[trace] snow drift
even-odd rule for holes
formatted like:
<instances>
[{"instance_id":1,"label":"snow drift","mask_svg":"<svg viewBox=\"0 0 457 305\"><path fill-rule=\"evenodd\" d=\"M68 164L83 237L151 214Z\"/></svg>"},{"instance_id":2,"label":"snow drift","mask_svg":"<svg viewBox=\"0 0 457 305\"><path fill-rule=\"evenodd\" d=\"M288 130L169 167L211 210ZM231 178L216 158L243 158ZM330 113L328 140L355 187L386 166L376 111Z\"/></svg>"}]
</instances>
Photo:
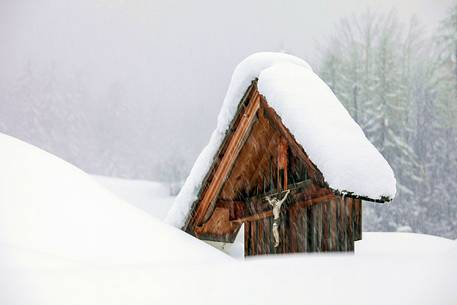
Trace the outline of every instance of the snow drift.
<instances>
[{"instance_id":1,"label":"snow drift","mask_svg":"<svg viewBox=\"0 0 457 305\"><path fill-rule=\"evenodd\" d=\"M457 298L455 286L455 275L457 271L457 242L437 237L406 233L378 233L365 235L363 241L357 242L355 254L337 255L333 254L277 256L272 256L231 263L223 264L146 264L132 266L108 265L102 268L15 248L0 248L0 303L11 305L32 304L36 305L85 304L117 304L121 305L136 304L233 304L235 298L244 304L275 305L279 304L340 305L454 305ZM4 264L4 254L18 258L13 264ZM235 297L226 294L231 288L236 290Z\"/></svg>"},{"instance_id":2,"label":"snow drift","mask_svg":"<svg viewBox=\"0 0 457 305\"><path fill-rule=\"evenodd\" d=\"M336 304L371 305L402 304L407 305L454 304L457 297L454 280L457 269L457 242L442 238L406 233L364 233L364 240L356 243L356 254L334 255L336 254L275 256L236 261L176 228L168 226L112 195L83 172L50 154L10 137L0 134L0 298L0 304L47 304L233 304L234 298L227 296L227 289L236 289L236 298L247 304L302 304L325 305ZM118 180L115 184L128 198L137 198L127 193L136 189ZM162 192L154 192L151 202L164 199Z\"/></svg>"},{"instance_id":3,"label":"snow drift","mask_svg":"<svg viewBox=\"0 0 457 305\"><path fill-rule=\"evenodd\" d=\"M144 212L124 202L102 187L91 177L75 167L56 157L30 145L0 133L0 244L74 260L95 263L137 264L142 263L193 262L204 263L230 259L229 257L181 231L162 223Z\"/></svg>"},{"instance_id":4,"label":"snow drift","mask_svg":"<svg viewBox=\"0 0 457 305\"><path fill-rule=\"evenodd\" d=\"M136 207L161 220L165 218L174 200L175 196L171 196L169 193L169 189L168 185L155 181L135 180L102 176L97 175L91 176L105 188L123 200Z\"/></svg>"}]
</instances>

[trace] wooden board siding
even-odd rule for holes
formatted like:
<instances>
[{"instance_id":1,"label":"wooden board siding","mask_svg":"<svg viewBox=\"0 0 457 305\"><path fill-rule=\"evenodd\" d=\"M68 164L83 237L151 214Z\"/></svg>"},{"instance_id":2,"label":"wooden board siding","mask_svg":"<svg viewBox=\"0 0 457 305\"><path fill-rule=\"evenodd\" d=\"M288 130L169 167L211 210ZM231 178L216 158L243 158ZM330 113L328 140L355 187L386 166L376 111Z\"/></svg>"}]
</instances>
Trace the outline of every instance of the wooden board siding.
<instances>
[{"instance_id":1,"label":"wooden board siding","mask_svg":"<svg viewBox=\"0 0 457 305\"><path fill-rule=\"evenodd\" d=\"M258 92L254 82L243 99L209 171L206 175L196 201L183 229L199 238L216 241L233 242L242 224L244 224L245 244L245 256L256 255L303 252L340 251L353 251L355 240L361 239L362 217L361 198L343 197L329 188L320 172L283 124L281 119ZM282 208L279 230L280 244L276 249L272 232L273 220L272 209L265 199L266 196L283 197L287 188L290 192Z\"/></svg>"},{"instance_id":2,"label":"wooden board siding","mask_svg":"<svg viewBox=\"0 0 457 305\"><path fill-rule=\"evenodd\" d=\"M336 251L345 251L345 228L344 209L342 204L342 200L337 200L336 202L337 208L336 206L337 218L337 233L336 231L337 238Z\"/></svg>"},{"instance_id":3,"label":"wooden board siding","mask_svg":"<svg viewBox=\"0 0 457 305\"><path fill-rule=\"evenodd\" d=\"M297 225L298 217L298 211L297 213L298 208L296 206L292 206L288 211L288 216L290 230L289 233L289 239L288 237L289 243L289 247L290 253L293 253L298 252L298 236L300 232Z\"/></svg>"},{"instance_id":4,"label":"wooden board siding","mask_svg":"<svg viewBox=\"0 0 457 305\"><path fill-rule=\"evenodd\" d=\"M338 236L337 231L337 204L336 200L332 200L328 202L329 224L330 233L329 240L329 246L328 251L336 251L337 249Z\"/></svg>"},{"instance_id":5,"label":"wooden board siding","mask_svg":"<svg viewBox=\"0 0 457 305\"><path fill-rule=\"evenodd\" d=\"M247 249L246 256L268 254L333 251L354 251L354 241L358 240L359 234L359 229L357 221L361 215L357 215L361 203L360 199L336 197L332 200L325 200L319 203L303 207L297 205L287 209L283 213L281 224L279 229L281 242L278 248L274 248L274 243L273 236L271 232L273 223L272 216L245 222L245 249ZM251 233L247 228L251 228Z\"/></svg>"},{"instance_id":6,"label":"wooden board siding","mask_svg":"<svg viewBox=\"0 0 457 305\"><path fill-rule=\"evenodd\" d=\"M237 224L230 222L230 210L227 208L217 207L214 212L212 216L208 222L206 222L204 226L197 226L195 229L195 235L199 238L209 240L229 242L231 241L230 239L234 232L238 232L236 231L240 228ZM218 232L216 236L214 236L214 232Z\"/></svg>"},{"instance_id":7,"label":"wooden board siding","mask_svg":"<svg viewBox=\"0 0 457 305\"><path fill-rule=\"evenodd\" d=\"M353 213L354 217L353 219L354 225L354 240L361 240L362 238L362 200L360 199L354 199L354 206Z\"/></svg>"},{"instance_id":8,"label":"wooden board siding","mask_svg":"<svg viewBox=\"0 0 457 305\"><path fill-rule=\"evenodd\" d=\"M352 214L353 210L352 211L353 203L353 199L351 198L346 198L345 202L344 207L345 205L346 226L346 251L353 251L354 249L353 224Z\"/></svg>"},{"instance_id":9,"label":"wooden board siding","mask_svg":"<svg viewBox=\"0 0 457 305\"><path fill-rule=\"evenodd\" d=\"M250 234L250 224L251 223L247 222L243 224L244 226L244 250L245 256L249 256L250 254L250 244L252 240L249 238Z\"/></svg>"},{"instance_id":10,"label":"wooden board siding","mask_svg":"<svg viewBox=\"0 0 457 305\"><path fill-rule=\"evenodd\" d=\"M330 215L329 210L329 206L328 202L322 202L322 251L329 251L329 244L330 236L329 238L330 232L329 227L330 223L329 218Z\"/></svg>"},{"instance_id":11,"label":"wooden board siding","mask_svg":"<svg viewBox=\"0 0 457 305\"><path fill-rule=\"evenodd\" d=\"M196 208L191 212L192 216L186 226L186 231L193 233L195 226L199 226L208 221L215 208L215 202L220 200L233 201L244 201L248 197L286 188L289 182L294 183L302 181L298 179L308 178L314 181L323 181L322 176L290 134L273 110L267 106L266 101L258 93L254 86L244 110L240 111L240 119L234 124L232 132L218 156L206 181L199 196L201 199L195 204ZM297 169L301 174L297 175ZM288 159L292 161L290 165Z\"/></svg>"}]
</instances>

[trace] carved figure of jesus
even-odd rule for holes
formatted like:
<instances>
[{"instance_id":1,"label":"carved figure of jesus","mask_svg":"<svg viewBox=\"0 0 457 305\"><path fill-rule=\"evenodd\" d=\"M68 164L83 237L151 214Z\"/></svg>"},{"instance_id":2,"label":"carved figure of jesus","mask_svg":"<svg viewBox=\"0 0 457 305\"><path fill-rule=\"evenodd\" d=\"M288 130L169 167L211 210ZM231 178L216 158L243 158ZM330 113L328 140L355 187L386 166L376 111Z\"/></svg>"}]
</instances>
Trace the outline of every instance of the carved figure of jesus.
<instances>
[{"instance_id":1,"label":"carved figure of jesus","mask_svg":"<svg viewBox=\"0 0 457 305\"><path fill-rule=\"evenodd\" d=\"M271 207L272 205L273 211L272 209L274 219L272 229L273 235L275 242L274 246L275 248L279 246L280 240L279 235L280 215L281 207L287 198L290 192L288 189L284 197L280 200L276 198L271 198L267 196L266 199L268 202Z\"/></svg>"}]
</instances>

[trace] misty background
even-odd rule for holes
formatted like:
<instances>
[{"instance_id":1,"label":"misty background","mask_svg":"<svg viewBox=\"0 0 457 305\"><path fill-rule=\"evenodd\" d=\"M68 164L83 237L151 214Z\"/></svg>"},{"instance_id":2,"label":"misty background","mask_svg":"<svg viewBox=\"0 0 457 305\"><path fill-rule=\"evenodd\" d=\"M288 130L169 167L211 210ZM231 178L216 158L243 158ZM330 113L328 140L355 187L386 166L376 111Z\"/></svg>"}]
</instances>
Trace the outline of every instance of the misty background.
<instances>
[{"instance_id":1,"label":"misty background","mask_svg":"<svg viewBox=\"0 0 457 305\"><path fill-rule=\"evenodd\" d=\"M318 1L172 1L70 0L62 1L40 0L0 0L0 131L42 148L93 174L136 179L159 180L171 183L175 193L216 125L216 119L234 68L246 56L259 51L284 51L307 60L332 89L394 169L398 182L398 196L390 206L365 204L364 230L421 232L457 238L457 68L457 11L453 0L386 1L336 0Z\"/></svg>"}]
</instances>

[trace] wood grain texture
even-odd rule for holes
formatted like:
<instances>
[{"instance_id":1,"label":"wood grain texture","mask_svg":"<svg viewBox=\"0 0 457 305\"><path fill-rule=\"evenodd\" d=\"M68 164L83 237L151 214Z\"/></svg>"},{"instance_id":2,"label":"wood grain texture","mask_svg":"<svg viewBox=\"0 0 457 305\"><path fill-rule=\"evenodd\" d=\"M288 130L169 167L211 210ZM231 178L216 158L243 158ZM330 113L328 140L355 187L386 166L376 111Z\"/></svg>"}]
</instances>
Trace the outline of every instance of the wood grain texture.
<instances>
[{"instance_id":1,"label":"wood grain texture","mask_svg":"<svg viewBox=\"0 0 457 305\"><path fill-rule=\"evenodd\" d=\"M202 223L207 210L210 204L214 201L216 196L220 190L225 179L228 173L244 143L249 131L249 127L253 121L256 113L260 105L260 98L257 92L253 97L253 101L248 106L242 118L229 143L226 151L216 170L214 177L203 196L197 208L195 216L195 223L198 225Z\"/></svg>"},{"instance_id":2,"label":"wood grain texture","mask_svg":"<svg viewBox=\"0 0 457 305\"><path fill-rule=\"evenodd\" d=\"M354 241L361 238L362 211L360 198L343 197L329 188L318 168L312 162L276 113L259 93L254 83L248 91L239 106L237 113L211 166L211 170L206 175L198 199L194 204L190 218L186 224L186 231L202 239L233 242L240 227L244 224L245 243L244 247L246 256L255 255L302 252L336 251L354 251ZM271 206L265 201L265 196L273 196L281 199L286 189L291 191L281 210L281 216L279 230L280 244L276 249L272 232L273 216Z\"/></svg>"}]
</instances>

